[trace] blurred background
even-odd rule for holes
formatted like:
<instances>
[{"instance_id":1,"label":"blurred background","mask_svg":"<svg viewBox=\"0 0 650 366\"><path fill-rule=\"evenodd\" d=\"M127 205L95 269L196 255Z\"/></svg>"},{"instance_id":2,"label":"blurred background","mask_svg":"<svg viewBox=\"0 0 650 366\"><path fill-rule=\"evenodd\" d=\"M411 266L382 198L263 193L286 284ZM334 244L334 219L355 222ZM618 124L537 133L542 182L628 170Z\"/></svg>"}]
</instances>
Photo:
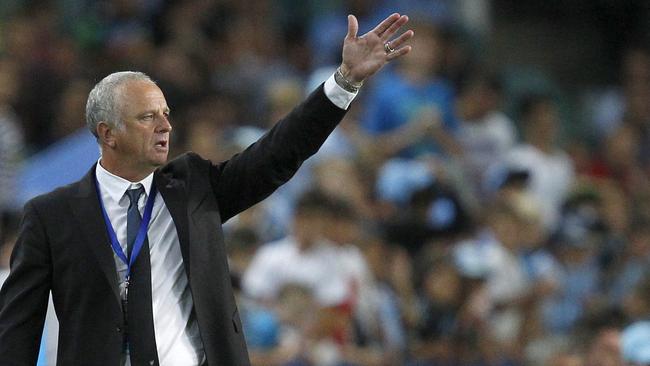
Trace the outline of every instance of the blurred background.
<instances>
[{"instance_id":1,"label":"blurred background","mask_svg":"<svg viewBox=\"0 0 650 366\"><path fill-rule=\"evenodd\" d=\"M1 0L0 9L0 284L8 272L9 253L17 235L22 205L32 197L80 178L98 158L98 146L84 124L85 101L92 86L107 74L121 70L143 70L158 82L172 110L174 156L190 150L218 162L245 148L328 77L339 64L348 13L358 16L361 35L393 11L409 15L415 34L412 53L382 70L365 84L346 117L319 152L302 167L292 181L262 203L229 221L225 228L233 281L253 364L287 366L486 366L531 365L575 366L650 365L650 2L643 0L456 0L352 0L346 1L164 0ZM40 365L54 365L57 330L53 313L46 326Z\"/></svg>"}]
</instances>

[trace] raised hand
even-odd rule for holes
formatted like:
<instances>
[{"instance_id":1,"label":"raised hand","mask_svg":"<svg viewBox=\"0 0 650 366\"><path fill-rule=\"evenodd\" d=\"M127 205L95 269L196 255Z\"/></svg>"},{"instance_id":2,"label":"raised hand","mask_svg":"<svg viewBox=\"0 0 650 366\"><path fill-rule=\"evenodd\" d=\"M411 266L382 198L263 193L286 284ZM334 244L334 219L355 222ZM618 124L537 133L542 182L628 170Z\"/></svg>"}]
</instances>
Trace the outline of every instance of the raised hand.
<instances>
[{"instance_id":1,"label":"raised hand","mask_svg":"<svg viewBox=\"0 0 650 366\"><path fill-rule=\"evenodd\" d=\"M395 39L390 40L400 28L408 22L407 16L394 13L385 19L372 30L357 38L358 22L354 15L348 15L348 32L344 41L342 56L341 72L346 79L356 83L361 82L381 69L386 63L410 52L412 46L403 44L415 35L412 30L408 30Z\"/></svg>"}]
</instances>

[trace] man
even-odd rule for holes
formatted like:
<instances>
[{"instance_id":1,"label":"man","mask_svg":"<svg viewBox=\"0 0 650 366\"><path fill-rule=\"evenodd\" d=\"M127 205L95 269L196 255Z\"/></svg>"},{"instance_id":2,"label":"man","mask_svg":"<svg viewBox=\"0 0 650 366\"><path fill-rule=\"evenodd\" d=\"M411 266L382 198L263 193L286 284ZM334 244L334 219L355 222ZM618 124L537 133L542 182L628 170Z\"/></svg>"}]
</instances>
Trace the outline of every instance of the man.
<instances>
[{"instance_id":1,"label":"man","mask_svg":"<svg viewBox=\"0 0 650 366\"><path fill-rule=\"evenodd\" d=\"M340 263L342 257L337 251L337 247L323 236L326 230L324 225L329 218L329 207L331 198L321 191L315 190L304 193L296 202L291 235L263 246L256 252L243 277L242 286L245 293L253 299L273 303L279 298L282 289L291 284L298 284L308 289L314 296L316 301L322 306L336 306L345 302L349 296L349 274L336 269L344 263Z\"/></svg>"},{"instance_id":2,"label":"man","mask_svg":"<svg viewBox=\"0 0 650 366\"><path fill-rule=\"evenodd\" d=\"M214 164L189 152L167 164L170 137L169 109L162 91L144 73L114 73L101 80L90 93L87 105L87 124L98 140L102 153L99 163L80 181L28 202L12 259L11 272L0 293L0 366L35 364L50 289L60 323L58 365L211 365L229 366L250 365L232 290L221 228L223 222L261 200L290 178L303 161L315 152L342 117L364 79L377 72L386 63L409 52L411 47L403 44L414 35L409 30L390 42L391 37L408 21L408 17L392 14L367 34L357 38L358 23L354 16L348 16L348 31L343 48L343 62L338 72L250 148L226 162Z\"/></svg>"},{"instance_id":3,"label":"man","mask_svg":"<svg viewBox=\"0 0 650 366\"><path fill-rule=\"evenodd\" d=\"M542 94L531 94L523 97L520 106L520 117L522 129L522 141L507 152L495 165L492 169L502 167L528 172L530 176L526 190L541 204L543 225L547 232L551 232L556 229L560 222L560 208L575 181L575 173L573 163L569 156L557 143L562 122L558 107L550 95Z\"/></svg>"}]
</instances>

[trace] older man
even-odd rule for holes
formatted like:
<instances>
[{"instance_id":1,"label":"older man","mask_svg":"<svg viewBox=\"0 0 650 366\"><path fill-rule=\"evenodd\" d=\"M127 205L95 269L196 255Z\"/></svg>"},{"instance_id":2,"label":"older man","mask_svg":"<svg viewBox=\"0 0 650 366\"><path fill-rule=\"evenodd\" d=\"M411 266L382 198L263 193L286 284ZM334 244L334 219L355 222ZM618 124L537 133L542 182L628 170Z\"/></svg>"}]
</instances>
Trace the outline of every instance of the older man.
<instances>
[{"instance_id":1,"label":"older man","mask_svg":"<svg viewBox=\"0 0 650 366\"><path fill-rule=\"evenodd\" d=\"M60 323L58 361L62 365L208 365L236 366L250 364L230 281L221 228L223 222L267 196L292 176L301 163L315 152L340 120L364 80L388 62L411 51L404 43L413 36L412 30L388 41L409 18L394 13L367 34L357 38L358 23L354 16L348 16L348 33L344 41L342 65L335 74L251 147L227 161L215 164L189 152L167 164L171 127L169 120L170 111L162 91L143 73L125 72L111 74L98 83L89 95L87 106L87 124L101 146L102 158L82 180L27 202L18 241L12 257L11 273L0 293L0 365L26 365L35 363L50 290Z\"/></svg>"}]
</instances>

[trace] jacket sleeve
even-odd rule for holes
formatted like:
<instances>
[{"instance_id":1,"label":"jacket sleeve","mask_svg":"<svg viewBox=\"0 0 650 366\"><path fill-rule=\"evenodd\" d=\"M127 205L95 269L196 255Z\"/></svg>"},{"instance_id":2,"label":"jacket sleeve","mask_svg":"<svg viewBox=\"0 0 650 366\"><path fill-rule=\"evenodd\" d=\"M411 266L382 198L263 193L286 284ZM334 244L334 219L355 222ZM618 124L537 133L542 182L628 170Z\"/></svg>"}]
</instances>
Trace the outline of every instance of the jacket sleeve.
<instances>
[{"instance_id":1,"label":"jacket sleeve","mask_svg":"<svg viewBox=\"0 0 650 366\"><path fill-rule=\"evenodd\" d=\"M306 159L315 154L346 113L346 111L335 106L325 94L321 84L311 95L256 142L241 153L234 156L228 161L211 166L211 184L219 205L221 218L223 222L265 198L281 185L291 178Z\"/></svg>"},{"instance_id":2,"label":"jacket sleeve","mask_svg":"<svg viewBox=\"0 0 650 366\"><path fill-rule=\"evenodd\" d=\"M32 203L28 203L25 207L25 212L21 223L19 235L11 257L11 271L0 292L0 366L36 365L51 285L51 258L44 228L36 209Z\"/></svg>"}]
</instances>

